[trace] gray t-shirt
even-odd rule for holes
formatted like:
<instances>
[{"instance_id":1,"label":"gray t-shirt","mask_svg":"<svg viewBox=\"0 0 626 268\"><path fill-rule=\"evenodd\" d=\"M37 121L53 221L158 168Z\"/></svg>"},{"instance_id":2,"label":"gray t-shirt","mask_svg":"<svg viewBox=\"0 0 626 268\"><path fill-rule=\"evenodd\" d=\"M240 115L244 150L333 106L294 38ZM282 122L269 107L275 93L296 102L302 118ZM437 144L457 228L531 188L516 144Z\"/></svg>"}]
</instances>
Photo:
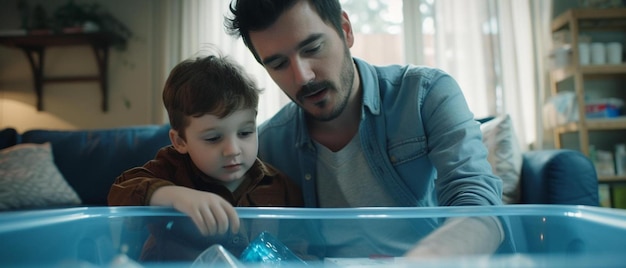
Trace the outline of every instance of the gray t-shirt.
<instances>
[{"instance_id":1,"label":"gray t-shirt","mask_svg":"<svg viewBox=\"0 0 626 268\"><path fill-rule=\"evenodd\" d=\"M318 201L321 208L371 207L390 207L399 206L385 186L374 177L368 165L362 150L359 135L355 135L348 145L335 153L320 144L316 143L318 155L317 174ZM431 231L431 228L419 228L420 220L401 219L395 220L386 219L356 220L332 220L324 221L322 225L322 233L326 241L328 257L369 257L375 255L385 255L398 256L402 254L408 249L414 246L419 239Z\"/></svg>"},{"instance_id":2,"label":"gray t-shirt","mask_svg":"<svg viewBox=\"0 0 626 268\"><path fill-rule=\"evenodd\" d=\"M384 185L374 177L368 165L362 150L358 133L346 146L337 152L333 152L319 143L315 142L318 154L317 175L318 173L317 184L319 206L323 208L364 207L398 206L398 204L389 193Z\"/></svg>"}]
</instances>

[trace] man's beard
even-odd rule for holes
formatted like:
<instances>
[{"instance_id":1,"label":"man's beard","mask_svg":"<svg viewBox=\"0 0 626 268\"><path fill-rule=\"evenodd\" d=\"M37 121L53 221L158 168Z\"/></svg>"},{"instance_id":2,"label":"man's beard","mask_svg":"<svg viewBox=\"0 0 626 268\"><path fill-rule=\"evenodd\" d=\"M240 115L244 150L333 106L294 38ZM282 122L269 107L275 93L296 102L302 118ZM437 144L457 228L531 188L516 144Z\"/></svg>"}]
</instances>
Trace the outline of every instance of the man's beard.
<instances>
[{"instance_id":1,"label":"man's beard","mask_svg":"<svg viewBox=\"0 0 626 268\"><path fill-rule=\"evenodd\" d=\"M330 91L335 91L340 99L338 103L330 113L316 115L309 112L304 109L308 116L313 119L320 121L330 121L338 117L345 109L348 104L348 102L353 90L354 77L355 73L352 64L352 58L348 48L346 47L340 75L340 88L332 82L327 80L318 82L310 82L303 86L297 95L297 99L303 104L304 96L324 88ZM323 108L329 103L326 99L314 105Z\"/></svg>"}]
</instances>

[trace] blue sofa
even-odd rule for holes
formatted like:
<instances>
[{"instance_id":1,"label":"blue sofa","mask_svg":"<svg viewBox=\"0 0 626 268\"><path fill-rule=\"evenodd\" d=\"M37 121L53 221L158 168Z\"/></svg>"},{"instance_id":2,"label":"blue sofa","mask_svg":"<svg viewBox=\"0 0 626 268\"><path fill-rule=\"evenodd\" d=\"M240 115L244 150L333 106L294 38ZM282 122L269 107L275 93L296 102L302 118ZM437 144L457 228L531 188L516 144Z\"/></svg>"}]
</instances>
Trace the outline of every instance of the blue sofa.
<instances>
[{"instance_id":1,"label":"blue sofa","mask_svg":"<svg viewBox=\"0 0 626 268\"><path fill-rule=\"evenodd\" d=\"M144 125L138 126L106 129L69 131L61 130L30 130L20 134L10 127L0 131L0 149L19 143L40 143L51 142L54 161L57 167L70 186L74 189L81 199L84 206L106 206L108 192L115 178L127 169L145 164L148 160L153 159L159 149L170 144L169 135L169 125Z\"/></svg>"},{"instance_id":2,"label":"blue sofa","mask_svg":"<svg viewBox=\"0 0 626 268\"><path fill-rule=\"evenodd\" d=\"M171 144L168 135L169 125L145 125L139 126L106 129L66 131L54 130L30 130L20 134L11 128L0 130L0 149L19 143L39 143L50 142L52 146L54 161L63 176L78 194L85 206L105 206L109 189L115 178L124 171L132 167L142 165L154 157L159 148ZM590 160L578 151L568 150L544 150L525 152L521 177L521 204L573 204L599 206L597 179L595 169Z\"/></svg>"}]
</instances>

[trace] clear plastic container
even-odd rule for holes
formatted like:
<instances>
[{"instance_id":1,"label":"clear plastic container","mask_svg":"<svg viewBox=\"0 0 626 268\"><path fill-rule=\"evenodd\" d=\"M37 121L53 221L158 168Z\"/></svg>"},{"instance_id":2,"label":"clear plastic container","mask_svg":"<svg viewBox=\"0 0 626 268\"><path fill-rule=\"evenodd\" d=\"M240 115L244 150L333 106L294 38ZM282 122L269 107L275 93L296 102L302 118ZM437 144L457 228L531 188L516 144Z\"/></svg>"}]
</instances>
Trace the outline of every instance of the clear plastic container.
<instances>
[{"instance_id":1,"label":"clear plastic container","mask_svg":"<svg viewBox=\"0 0 626 268\"><path fill-rule=\"evenodd\" d=\"M369 267L612 267L623 267L626 262L626 210L583 206L547 205L506 205L489 207L480 206L458 207L404 208L391 207L330 209L282 208L236 208L241 220L241 231L249 234L248 245L261 241L272 242L265 245L283 245L299 258L291 266L286 259L283 267L303 267L301 259L310 267L364 266ZM211 237L195 236L199 232L190 228L176 228L176 224L187 221L193 225L187 216L170 208L136 207L91 207L11 212L3 212L0 218L0 240L3 246L0 252L0 263L6 267L111 267L118 263L138 265L145 267L190 267L198 256L204 264L220 264L224 267L274 267L274 264L241 262L240 254L234 254L229 246L206 246L203 241L210 241ZM426 259L409 259L402 256L423 238L419 234L427 235L437 227L430 224L455 218L457 217L496 217L504 223L506 240L494 254L437 257ZM190 233L177 235L179 250L199 253L189 255L189 260L147 262L142 260L141 251L150 234L173 231ZM345 254L343 249L363 248L360 238L378 235L384 237L393 232L405 233L410 243L391 251L375 243L371 244L368 251ZM127 260L119 263L119 252L126 252ZM320 237L321 231L333 233L334 237ZM265 230L272 235L255 240Z\"/></svg>"}]
</instances>

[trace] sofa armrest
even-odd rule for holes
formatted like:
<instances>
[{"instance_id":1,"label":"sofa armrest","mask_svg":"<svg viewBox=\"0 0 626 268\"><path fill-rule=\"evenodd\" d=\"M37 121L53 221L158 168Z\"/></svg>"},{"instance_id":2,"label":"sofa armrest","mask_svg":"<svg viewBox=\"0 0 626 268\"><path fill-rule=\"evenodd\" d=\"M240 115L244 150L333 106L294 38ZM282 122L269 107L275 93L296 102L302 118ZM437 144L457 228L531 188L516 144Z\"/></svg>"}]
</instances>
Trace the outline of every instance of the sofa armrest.
<instances>
[{"instance_id":1,"label":"sofa armrest","mask_svg":"<svg viewBox=\"0 0 626 268\"><path fill-rule=\"evenodd\" d=\"M8 148L17 144L19 139L19 136L15 128L6 128L1 130L0 131L0 149Z\"/></svg>"},{"instance_id":2,"label":"sofa armrest","mask_svg":"<svg viewBox=\"0 0 626 268\"><path fill-rule=\"evenodd\" d=\"M595 167L588 157L578 151L566 149L554 149L550 150L542 150L525 152L523 156L523 162L520 182L521 192L521 203L528 204L558 204L581 205L599 206L598 187L598 182Z\"/></svg>"}]
</instances>

